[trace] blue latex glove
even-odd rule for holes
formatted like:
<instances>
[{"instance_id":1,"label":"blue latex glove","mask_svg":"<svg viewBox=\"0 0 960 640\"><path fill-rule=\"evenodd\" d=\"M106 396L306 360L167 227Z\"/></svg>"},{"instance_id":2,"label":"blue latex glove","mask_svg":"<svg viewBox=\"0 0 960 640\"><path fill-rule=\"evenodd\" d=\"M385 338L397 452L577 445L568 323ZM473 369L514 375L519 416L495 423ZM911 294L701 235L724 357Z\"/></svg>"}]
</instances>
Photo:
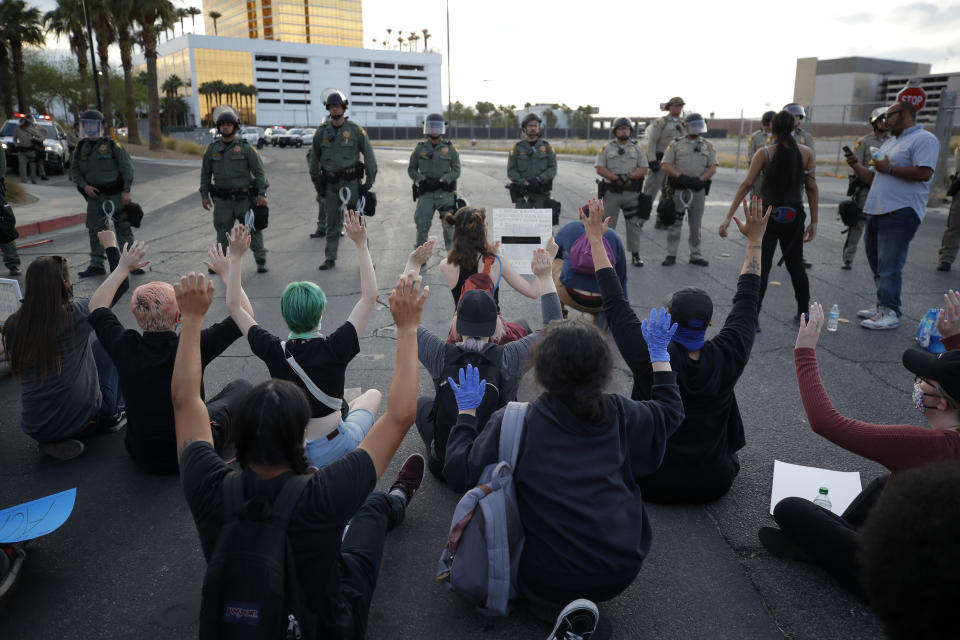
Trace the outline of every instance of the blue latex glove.
<instances>
[{"instance_id":1,"label":"blue latex glove","mask_svg":"<svg viewBox=\"0 0 960 640\"><path fill-rule=\"evenodd\" d=\"M481 403L485 394L486 380L479 380L479 369L468 363L465 371L462 367L459 371L459 386L453 379L448 376L448 382L455 395L459 411L476 409Z\"/></svg>"},{"instance_id":2,"label":"blue latex glove","mask_svg":"<svg viewBox=\"0 0 960 640\"><path fill-rule=\"evenodd\" d=\"M652 308L649 319L644 319L641 324L642 333L647 345L651 362L669 362L670 358L667 348L677 329L677 324L671 324L671 315L662 307L658 310Z\"/></svg>"}]
</instances>

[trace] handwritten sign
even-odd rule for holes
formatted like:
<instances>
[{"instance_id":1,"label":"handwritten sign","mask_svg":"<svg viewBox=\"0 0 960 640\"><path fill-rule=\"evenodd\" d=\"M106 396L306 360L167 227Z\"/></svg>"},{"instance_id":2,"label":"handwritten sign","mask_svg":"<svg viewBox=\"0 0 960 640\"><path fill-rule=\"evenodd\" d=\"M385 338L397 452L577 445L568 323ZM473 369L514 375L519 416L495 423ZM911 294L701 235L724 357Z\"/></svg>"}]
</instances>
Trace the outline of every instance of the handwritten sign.
<instances>
[{"instance_id":1,"label":"handwritten sign","mask_svg":"<svg viewBox=\"0 0 960 640\"><path fill-rule=\"evenodd\" d=\"M0 543L9 544L30 540L51 533L60 527L71 515L75 503L76 487L68 490L9 508L0 510Z\"/></svg>"},{"instance_id":2,"label":"handwritten sign","mask_svg":"<svg viewBox=\"0 0 960 640\"><path fill-rule=\"evenodd\" d=\"M13 279L0 278L0 328L6 323L7 318L20 308L22 297L19 282Z\"/></svg>"},{"instance_id":3,"label":"handwritten sign","mask_svg":"<svg viewBox=\"0 0 960 640\"><path fill-rule=\"evenodd\" d=\"M532 275L530 264L534 249L545 246L552 233L552 211L548 209L494 209L491 232L494 242L500 242L500 256L509 261L519 274Z\"/></svg>"},{"instance_id":4,"label":"handwritten sign","mask_svg":"<svg viewBox=\"0 0 960 640\"><path fill-rule=\"evenodd\" d=\"M771 516L777 503L787 497L800 497L813 501L822 486L828 488L828 496L831 502L831 511L838 515L842 514L863 489L859 472L844 472L792 464L775 460L771 497L770 510Z\"/></svg>"}]
</instances>

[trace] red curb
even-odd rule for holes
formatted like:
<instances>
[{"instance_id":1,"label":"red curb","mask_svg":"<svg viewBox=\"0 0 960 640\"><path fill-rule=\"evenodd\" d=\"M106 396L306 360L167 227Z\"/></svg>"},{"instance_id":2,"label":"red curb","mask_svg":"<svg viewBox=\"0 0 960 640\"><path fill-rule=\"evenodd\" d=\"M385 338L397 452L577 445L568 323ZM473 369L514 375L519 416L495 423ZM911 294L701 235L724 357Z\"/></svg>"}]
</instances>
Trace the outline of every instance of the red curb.
<instances>
[{"instance_id":1,"label":"red curb","mask_svg":"<svg viewBox=\"0 0 960 640\"><path fill-rule=\"evenodd\" d=\"M86 217L86 213L79 213L33 222L25 223L16 227L21 238L48 232L75 225L85 222Z\"/></svg>"}]
</instances>

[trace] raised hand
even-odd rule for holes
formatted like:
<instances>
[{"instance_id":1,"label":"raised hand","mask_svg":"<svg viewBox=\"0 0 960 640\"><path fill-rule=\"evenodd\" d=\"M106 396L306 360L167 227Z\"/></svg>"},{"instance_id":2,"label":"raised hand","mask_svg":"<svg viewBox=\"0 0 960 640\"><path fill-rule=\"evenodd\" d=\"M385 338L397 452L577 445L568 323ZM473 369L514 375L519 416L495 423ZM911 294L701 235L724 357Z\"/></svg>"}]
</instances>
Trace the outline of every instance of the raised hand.
<instances>
[{"instance_id":1,"label":"raised hand","mask_svg":"<svg viewBox=\"0 0 960 640\"><path fill-rule=\"evenodd\" d=\"M249 247L251 243L251 237L248 226L237 224L228 236L229 247L228 256L231 261L240 262L243 254Z\"/></svg>"},{"instance_id":2,"label":"raised hand","mask_svg":"<svg viewBox=\"0 0 960 640\"><path fill-rule=\"evenodd\" d=\"M949 290L944 295L944 306L941 310L938 316L936 326L942 337L946 338L960 333L960 293L954 290Z\"/></svg>"},{"instance_id":3,"label":"raised hand","mask_svg":"<svg viewBox=\"0 0 960 640\"><path fill-rule=\"evenodd\" d=\"M586 215L580 211L580 218L583 223L588 238L592 240L602 238L608 226L609 219L604 217L604 210L602 201L593 198L588 201L588 213Z\"/></svg>"},{"instance_id":4,"label":"raised hand","mask_svg":"<svg viewBox=\"0 0 960 640\"><path fill-rule=\"evenodd\" d=\"M748 246L751 242L758 245L762 240L766 226L772 211L772 206L768 206L764 213L762 199L755 196L750 199L749 205L746 197L742 204L744 212L744 222L742 222L736 217L732 218L739 230L748 240ZM726 225L721 224L721 237L726 237Z\"/></svg>"},{"instance_id":5,"label":"raised hand","mask_svg":"<svg viewBox=\"0 0 960 640\"><path fill-rule=\"evenodd\" d=\"M802 314L795 346L795 348L815 348L818 342L824 323L824 317L822 305L818 303L812 303L809 308L809 314Z\"/></svg>"},{"instance_id":6,"label":"raised hand","mask_svg":"<svg viewBox=\"0 0 960 640\"><path fill-rule=\"evenodd\" d=\"M212 243L207 247L208 259L203 264L222 278L226 278L229 268L229 248L227 253L224 253L221 243Z\"/></svg>"},{"instance_id":7,"label":"raised hand","mask_svg":"<svg viewBox=\"0 0 960 640\"><path fill-rule=\"evenodd\" d=\"M362 217L356 210L349 210L344 218L344 230L347 235L358 247L366 245L366 228L363 222Z\"/></svg>"},{"instance_id":8,"label":"raised hand","mask_svg":"<svg viewBox=\"0 0 960 640\"><path fill-rule=\"evenodd\" d=\"M479 378L479 369L468 363L465 371L462 367L459 371L459 385L450 377L448 377L448 383L453 391L457 402L458 408L461 412L476 409L481 403L483 399L486 385L486 381Z\"/></svg>"},{"instance_id":9,"label":"raised hand","mask_svg":"<svg viewBox=\"0 0 960 640\"><path fill-rule=\"evenodd\" d=\"M423 278L412 271L402 275L389 299L391 314L397 326L398 331L411 328L415 329L420 322L424 305L429 293L429 286L424 286L422 294L420 292L420 286Z\"/></svg>"},{"instance_id":10,"label":"raised hand","mask_svg":"<svg viewBox=\"0 0 960 640\"><path fill-rule=\"evenodd\" d=\"M185 319L202 319L212 302L214 294L214 287L212 281L207 281L203 274L198 274L191 272L181 277L180 282L174 285L176 298L181 315Z\"/></svg>"},{"instance_id":11,"label":"raised hand","mask_svg":"<svg viewBox=\"0 0 960 640\"><path fill-rule=\"evenodd\" d=\"M407 265L418 268L425 264L432 255L435 244L435 239L429 239L428 241L414 249L408 257Z\"/></svg>"},{"instance_id":12,"label":"raised hand","mask_svg":"<svg viewBox=\"0 0 960 640\"><path fill-rule=\"evenodd\" d=\"M149 247L142 241L135 241L132 246L125 245L120 257L118 268L122 268L129 272L141 269L150 264L150 260L143 260Z\"/></svg>"},{"instance_id":13,"label":"raised hand","mask_svg":"<svg viewBox=\"0 0 960 640\"><path fill-rule=\"evenodd\" d=\"M671 323L672 318L665 308L652 309L649 317L641 322L641 328L642 334L647 344L651 362L669 362L670 358L667 348L678 327L676 323Z\"/></svg>"},{"instance_id":14,"label":"raised hand","mask_svg":"<svg viewBox=\"0 0 960 640\"><path fill-rule=\"evenodd\" d=\"M548 239L545 248L549 255L551 260L555 259L559 251L559 246L555 240L552 236Z\"/></svg>"},{"instance_id":15,"label":"raised hand","mask_svg":"<svg viewBox=\"0 0 960 640\"><path fill-rule=\"evenodd\" d=\"M532 271L537 278L552 278L552 267L553 259L548 251L542 248L538 248L534 250L531 262L531 267Z\"/></svg>"}]
</instances>

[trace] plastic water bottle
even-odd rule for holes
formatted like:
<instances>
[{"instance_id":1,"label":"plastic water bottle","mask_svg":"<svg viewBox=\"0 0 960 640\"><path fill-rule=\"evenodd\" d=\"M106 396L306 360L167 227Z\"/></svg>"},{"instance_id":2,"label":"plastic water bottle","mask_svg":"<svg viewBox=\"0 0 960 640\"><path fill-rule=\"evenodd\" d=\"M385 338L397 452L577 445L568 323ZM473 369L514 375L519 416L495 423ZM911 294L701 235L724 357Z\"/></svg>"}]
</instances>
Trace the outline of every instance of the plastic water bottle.
<instances>
[{"instance_id":1,"label":"plastic water bottle","mask_svg":"<svg viewBox=\"0 0 960 640\"><path fill-rule=\"evenodd\" d=\"M881 159L883 155L880 148L873 146L869 146L869 151L872 158L871 165L875 161Z\"/></svg>"},{"instance_id":2,"label":"plastic water bottle","mask_svg":"<svg viewBox=\"0 0 960 640\"><path fill-rule=\"evenodd\" d=\"M825 487L821 487L818 494L813 501L815 504L820 506L828 510L831 510L832 506L831 502L828 496L828 489Z\"/></svg>"},{"instance_id":3,"label":"plastic water bottle","mask_svg":"<svg viewBox=\"0 0 960 640\"><path fill-rule=\"evenodd\" d=\"M936 330L936 320L940 309L930 308L921 320L917 330L916 339L918 343L921 347L929 349L930 345L930 337Z\"/></svg>"},{"instance_id":4,"label":"plastic water bottle","mask_svg":"<svg viewBox=\"0 0 960 640\"><path fill-rule=\"evenodd\" d=\"M830 310L828 316L827 327L827 331L831 332L835 332L838 330L839 314L839 308L837 304L834 304Z\"/></svg>"}]
</instances>

